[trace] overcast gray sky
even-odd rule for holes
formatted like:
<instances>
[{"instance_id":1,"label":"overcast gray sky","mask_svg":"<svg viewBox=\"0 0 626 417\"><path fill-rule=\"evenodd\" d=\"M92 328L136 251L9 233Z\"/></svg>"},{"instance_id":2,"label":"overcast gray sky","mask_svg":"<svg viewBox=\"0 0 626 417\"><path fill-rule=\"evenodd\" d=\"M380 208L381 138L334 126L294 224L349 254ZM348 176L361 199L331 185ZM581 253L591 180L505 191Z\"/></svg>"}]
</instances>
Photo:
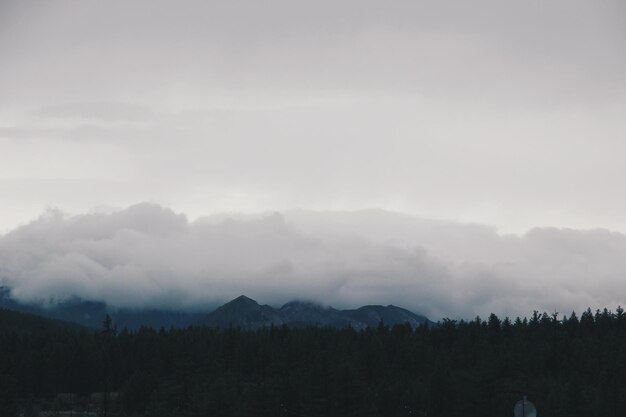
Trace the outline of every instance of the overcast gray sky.
<instances>
[{"instance_id":1,"label":"overcast gray sky","mask_svg":"<svg viewBox=\"0 0 626 417\"><path fill-rule=\"evenodd\" d=\"M58 208L66 213L106 213L148 200L186 215L189 220L221 212L258 213L302 208L320 211L378 208L451 222L485 224L500 238L511 232L526 240L535 226L588 230L602 228L626 234L626 3L622 0L437 1L293 0L243 1L0 1L0 235L36 219L47 207Z\"/></svg>"},{"instance_id":2,"label":"overcast gray sky","mask_svg":"<svg viewBox=\"0 0 626 417\"><path fill-rule=\"evenodd\" d=\"M300 207L324 210L376 207L431 217L488 223L505 232L522 233L534 226L605 227L626 232L626 163L626 3L620 0L484 1L227 1L1 1L0 10L0 229L4 232L39 215L46 206L77 213L101 206L123 207L148 200L183 211L191 217L224 211L252 212Z\"/></svg>"}]
</instances>

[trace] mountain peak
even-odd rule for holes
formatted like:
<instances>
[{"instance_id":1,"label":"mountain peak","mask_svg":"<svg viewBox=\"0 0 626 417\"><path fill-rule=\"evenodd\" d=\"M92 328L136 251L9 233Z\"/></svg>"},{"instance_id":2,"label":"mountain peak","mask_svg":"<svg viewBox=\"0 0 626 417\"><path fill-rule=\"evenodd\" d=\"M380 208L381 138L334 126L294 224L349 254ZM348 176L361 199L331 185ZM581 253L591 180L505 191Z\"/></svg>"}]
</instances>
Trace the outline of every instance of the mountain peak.
<instances>
[{"instance_id":1,"label":"mountain peak","mask_svg":"<svg viewBox=\"0 0 626 417\"><path fill-rule=\"evenodd\" d=\"M240 327L244 329L256 329L265 326L284 324L282 320L276 311L267 305L260 305L254 300L244 295L242 295L220 307L208 315L205 321L205 324L218 327L230 327L228 326Z\"/></svg>"},{"instance_id":2,"label":"mountain peak","mask_svg":"<svg viewBox=\"0 0 626 417\"><path fill-rule=\"evenodd\" d=\"M244 295L241 295L232 300L228 303L227 304L233 303L242 304L258 304L256 301Z\"/></svg>"}]
</instances>

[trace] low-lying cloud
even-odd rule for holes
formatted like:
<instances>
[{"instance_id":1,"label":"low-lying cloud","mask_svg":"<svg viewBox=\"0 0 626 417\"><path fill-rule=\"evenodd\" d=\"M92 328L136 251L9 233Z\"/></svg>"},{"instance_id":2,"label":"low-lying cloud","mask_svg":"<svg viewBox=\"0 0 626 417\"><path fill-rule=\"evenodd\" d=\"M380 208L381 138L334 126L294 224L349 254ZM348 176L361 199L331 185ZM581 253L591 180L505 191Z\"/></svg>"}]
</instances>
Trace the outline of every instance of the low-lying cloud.
<instances>
[{"instance_id":1,"label":"low-lying cloud","mask_svg":"<svg viewBox=\"0 0 626 417\"><path fill-rule=\"evenodd\" d=\"M498 234L496 229L487 226L430 220L382 211L336 212L291 211L250 217L232 216L212 216L191 222L183 215L154 204L142 203L117 212L68 216L52 209L36 220L0 237L0 282L12 289L12 296L23 301L52 302L74 296L101 301L121 307L211 308L240 294L245 294L264 303L279 304L294 299L312 300L339 307L351 307L368 303L395 304L423 313L434 319L446 316L470 318L477 314L527 315L534 309L567 313L588 308L614 307L623 303L626 292L626 235L605 230L584 230L536 228L521 236Z\"/></svg>"}]
</instances>

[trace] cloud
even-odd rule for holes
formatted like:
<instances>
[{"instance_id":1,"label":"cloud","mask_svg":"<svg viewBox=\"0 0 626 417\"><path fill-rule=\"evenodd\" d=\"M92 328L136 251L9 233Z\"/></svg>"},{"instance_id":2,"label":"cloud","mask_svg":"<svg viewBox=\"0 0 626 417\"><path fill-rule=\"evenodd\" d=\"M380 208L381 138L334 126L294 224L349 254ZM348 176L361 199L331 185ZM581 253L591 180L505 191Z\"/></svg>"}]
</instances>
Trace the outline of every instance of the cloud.
<instances>
[{"instance_id":1,"label":"cloud","mask_svg":"<svg viewBox=\"0 0 626 417\"><path fill-rule=\"evenodd\" d=\"M269 0L260 4L248 1L118 1L100 2L5 0L0 7L0 179L119 180L135 193L131 199L113 192L95 199L92 193L76 193L71 203L61 196L30 203L13 194L0 195L16 207L10 211L0 206L0 231L15 224L12 219L52 204L78 212L102 203L124 206L143 200L165 202L196 216L204 209L253 211L296 207L353 209L377 207L467 221L489 222L517 233L537 224L583 228L599 226L626 231L624 183L626 84L626 43L623 0L569 0L509 2L498 0L455 1L395 0L382 6L379 0L303 1ZM45 186L28 193L37 196L48 192ZM156 190L146 191L145 185L158 183Z\"/></svg>"},{"instance_id":2,"label":"cloud","mask_svg":"<svg viewBox=\"0 0 626 417\"><path fill-rule=\"evenodd\" d=\"M586 308L615 307L623 302L619 294L626 294L626 283L622 278L626 270L626 236L604 230L534 229L523 236L500 236L495 229L486 226L429 220L382 211L340 212L293 211L248 217L216 216L189 222L185 216L154 204L143 203L115 212L68 216L56 210L50 210L36 220L0 237L0 275L3 284L11 287L16 298L25 301L54 301L73 296L102 301L118 306L150 306L180 308L210 308L243 293L265 303L280 304L293 299L307 299L342 307L351 307L369 303L396 304L424 313L435 319L445 316L470 318L477 314L527 315L534 309L567 312Z\"/></svg>"}]
</instances>

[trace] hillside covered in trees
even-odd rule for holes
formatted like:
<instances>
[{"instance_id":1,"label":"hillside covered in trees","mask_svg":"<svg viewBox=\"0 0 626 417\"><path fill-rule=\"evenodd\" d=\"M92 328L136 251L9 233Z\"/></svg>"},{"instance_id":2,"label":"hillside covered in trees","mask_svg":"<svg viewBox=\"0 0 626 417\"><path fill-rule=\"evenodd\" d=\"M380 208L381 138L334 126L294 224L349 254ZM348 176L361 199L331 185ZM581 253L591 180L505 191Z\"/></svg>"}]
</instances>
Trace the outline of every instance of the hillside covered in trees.
<instances>
[{"instance_id":1,"label":"hillside covered in trees","mask_svg":"<svg viewBox=\"0 0 626 417\"><path fill-rule=\"evenodd\" d=\"M468 417L509 416L516 401L526 394L537 406L540 417L615 417L623 415L626 402L626 315L620 307L615 313L607 310L567 316L534 313L529 319L502 320L492 314L486 321L479 318L468 322L445 320L434 326L425 324L415 329L408 325L380 326L358 331L351 328L313 327L293 328L282 326L250 331L195 326L184 329L157 330L145 327L135 331L117 331L108 319L99 331L50 322L46 325L29 315L0 310L0 416L34 415L41 410L71 411L75 417L87 409L95 415L120 416L379 416Z\"/></svg>"}]
</instances>

